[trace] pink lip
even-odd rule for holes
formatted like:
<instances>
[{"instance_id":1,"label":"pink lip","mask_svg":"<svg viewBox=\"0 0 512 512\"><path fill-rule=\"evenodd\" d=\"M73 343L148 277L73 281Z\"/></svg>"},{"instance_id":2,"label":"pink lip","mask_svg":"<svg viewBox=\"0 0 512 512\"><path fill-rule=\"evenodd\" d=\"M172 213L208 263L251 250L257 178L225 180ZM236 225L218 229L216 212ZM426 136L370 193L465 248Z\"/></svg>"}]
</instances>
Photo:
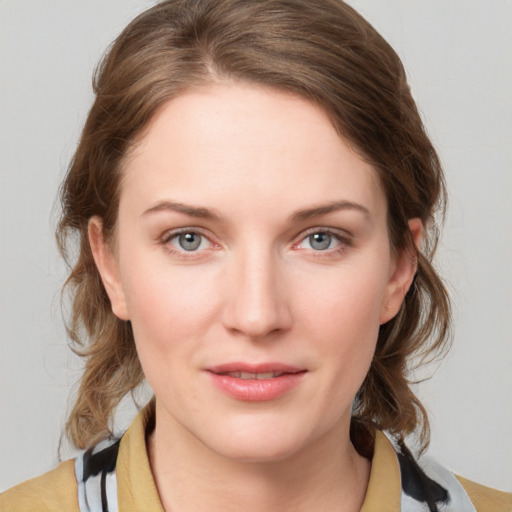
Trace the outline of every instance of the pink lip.
<instances>
[{"instance_id":1,"label":"pink lip","mask_svg":"<svg viewBox=\"0 0 512 512\"><path fill-rule=\"evenodd\" d=\"M304 368L300 368L285 364L276 362L271 362L255 364L240 362L232 362L206 368L206 370L215 373L220 373L241 371L249 373L264 373L272 371L290 373L296 373L304 371Z\"/></svg>"},{"instance_id":2,"label":"pink lip","mask_svg":"<svg viewBox=\"0 0 512 512\"><path fill-rule=\"evenodd\" d=\"M306 373L307 370L280 363L273 363L253 364L237 362L233 362L212 367L206 369L214 385L219 389L228 395L236 399L244 401L267 401L275 399L283 395L299 384ZM283 372L283 375L272 378L260 379L244 379L224 374L228 372L266 373L273 372Z\"/></svg>"}]
</instances>

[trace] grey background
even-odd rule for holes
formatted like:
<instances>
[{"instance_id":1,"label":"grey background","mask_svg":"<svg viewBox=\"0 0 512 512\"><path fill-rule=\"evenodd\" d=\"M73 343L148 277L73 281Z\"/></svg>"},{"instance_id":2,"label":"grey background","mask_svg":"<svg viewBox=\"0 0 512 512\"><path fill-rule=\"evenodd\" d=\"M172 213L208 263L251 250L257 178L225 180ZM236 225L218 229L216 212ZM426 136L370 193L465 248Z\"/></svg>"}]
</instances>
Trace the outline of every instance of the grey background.
<instances>
[{"instance_id":1,"label":"grey background","mask_svg":"<svg viewBox=\"0 0 512 512\"><path fill-rule=\"evenodd\" d=\"M420 385L418 391L430 412L433 427L430 454L464 476L512 492L512 232L512 172L512 4L511 0L350 0L390 42L402 57L428 128L445 165L450 194L450 211L440 251L439 266L447 279L455 305L455 343L450 356L438 367L433 379ZM72 154L92 96L90 82L93 67L108 44L137 12L154 3L146 0L2 0L0 10L0 491L54 467L71 386L79 376L79 363L67 348L58 292L66 273L53 241L54 205L57 188ZM128 403L119 418L120 430L134 410ZM73 453L64 443L64 459Z\"/></svg>"}]
</instances>

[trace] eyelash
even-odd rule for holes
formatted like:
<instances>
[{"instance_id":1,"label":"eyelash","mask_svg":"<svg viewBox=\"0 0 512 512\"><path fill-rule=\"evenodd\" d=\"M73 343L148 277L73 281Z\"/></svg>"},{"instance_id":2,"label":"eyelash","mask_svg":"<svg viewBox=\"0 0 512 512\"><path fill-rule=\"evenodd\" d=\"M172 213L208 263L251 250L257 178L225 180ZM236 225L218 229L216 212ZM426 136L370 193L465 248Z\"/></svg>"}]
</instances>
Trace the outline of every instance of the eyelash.
<instances>
[{"instance_id":1,"label":"eyelash","mask_svg":"<svg viewBox=\"0 0 512 512\"><path fill-rule=\"evenodd\" d=\"M307 252L314 258L320 258L324 259L341 255L349 248L353 246L352 236L347 233L342 235L339 231L328 228L316 227L307 230L300 235L299 241L292 244L292 248L298 250L298 246L314 234L325 234L331 236L338 242L337 246L331 249L320 250L308 249L302 249ZM182 228L165 233L160 242L170 254L186 259L197 258L202 251L187 251L184 249L180 250L172 246L170 242L181 235L191 233L196 234L208 240L209 244L213 245L214 250L219 248L220 246L211 241L209 237L199 228Z\"/></svg>"}]
</instances>

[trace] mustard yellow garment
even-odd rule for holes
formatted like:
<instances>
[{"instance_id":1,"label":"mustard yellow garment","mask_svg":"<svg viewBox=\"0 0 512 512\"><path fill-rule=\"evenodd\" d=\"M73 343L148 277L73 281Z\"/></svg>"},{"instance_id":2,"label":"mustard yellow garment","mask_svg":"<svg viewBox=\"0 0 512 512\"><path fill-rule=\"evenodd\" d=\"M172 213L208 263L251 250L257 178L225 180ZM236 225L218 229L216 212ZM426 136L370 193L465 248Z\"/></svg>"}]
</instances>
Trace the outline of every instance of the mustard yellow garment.
<instances>
[{"instance_id":1,"label":"mustard yellow garment","mask_svg":"<svg viewBox=\"0 0 512 512\"><path fill-rule=\"evenodd\" d=\"M117 474L119 510L123 512L164 512L162 508L150 468L146 450L145 437L145 429L150 411L146 408L136 418L122 439L116 466ZM21 484L0 495L0 512L79 512L77 496L77 486L74 473L74 460L69 460L61 464L55 469L41 476ZM383 433L377 432L374 453L368 489L361 512L400 512L401 485L399 464L394 449ZM479 512L512 512L512 494L502 492L459 478L475 506Z\"/></svg>"}]
</instances>

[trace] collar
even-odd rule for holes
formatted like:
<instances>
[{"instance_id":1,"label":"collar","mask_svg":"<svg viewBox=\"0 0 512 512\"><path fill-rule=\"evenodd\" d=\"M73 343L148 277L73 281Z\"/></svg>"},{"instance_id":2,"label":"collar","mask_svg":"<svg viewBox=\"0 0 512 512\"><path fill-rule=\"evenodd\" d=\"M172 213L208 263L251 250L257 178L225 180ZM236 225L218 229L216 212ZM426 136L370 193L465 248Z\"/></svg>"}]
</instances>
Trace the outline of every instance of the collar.
<instances>
[{"instance_id":1,"label":"collar","mask_svg":"<svg viewBox=\"0 0 512 512\"><path fill-rule=\"evenodd\" d=\"M164 512L150 467L146 446L146 428L155 415L151 403L142 410L138 414L121 440L116 467L118 487L118 502L119 510L150 510L156 512Z\"/></svg>"},{"instance_id":2,"label":"collar","mask_svg":"<svg viewBox=\"0 0 512 512\"><path fill-rule=\"evenodd\" d=\"M376 431L374 451L371 468L370 477L364 502L360 512L400 512L401 508L401 475L398 461L395 450L388 438L380 431Z\"/></svg>"},{"instance_id":3,"label":"collar","mask_svg":"<svg viewBox=\"0 0 512 512\"><path fill-rule=\"evenodd\" d=\"M146 448L146 430L153 417L153 411L151 406L147 406L139 413L122 439L120 446L116 469L117 473L119 510L149 510L157 512L164 512L152 474ZM377 432L369 482L361 512L399 512L401 495L400 470L395 450L385 435L381 432Z\"/></svg>"}]
</instances>

